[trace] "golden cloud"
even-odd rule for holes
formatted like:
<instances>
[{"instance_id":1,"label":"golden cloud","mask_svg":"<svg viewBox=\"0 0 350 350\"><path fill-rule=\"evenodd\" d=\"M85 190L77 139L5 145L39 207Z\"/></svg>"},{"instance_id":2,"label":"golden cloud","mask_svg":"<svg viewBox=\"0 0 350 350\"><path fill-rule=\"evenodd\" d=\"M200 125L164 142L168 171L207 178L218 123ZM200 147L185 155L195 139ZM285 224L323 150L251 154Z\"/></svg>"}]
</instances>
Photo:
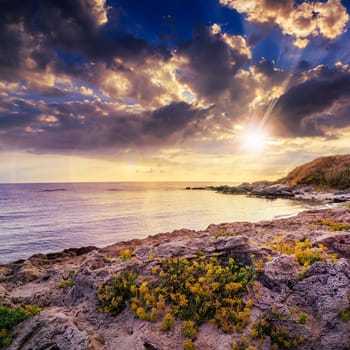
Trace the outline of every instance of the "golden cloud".
<instances>
[{"instance_id":1,"label":"golden cloud","mask_svg":"<svg viewBox=\"0 0 350 350\"><path fill-rule=\"evenodd\" d=\"M232 35L222 32L221 26L218 24L214 23L210 28L211 33L214 35L220 35L220 36L223 40L229 47L238 51L241 55L245 55L248 59L252 59L252 54L250 49L248 46L246 41L244 37L239 35Z\"/></svg>"},{"instance_id":2,"label":"golden cloud","mask_svg":"<svg viewBox=\"0 0 350 350\"><path fill-rule=\"evenodd\" d=\"M260 23L265 23L269 22L278 24L281 29L283 34L287 34L295 38L294 45L300 48L306 47L308 43L307 38L311 36L322 36L327 39L334 39L342 34L349 19L346 9L342 4L340 0L328 0L326 3L322 2L304 2L294 7L294 0L279 1L281 0L220 0L220 4L236 10L241 13L246 14L248 21Z\"/></svg>"},{"instance_id":3,"label":"golden cloud","mask_svg":"<svg viewBox=\"0 0 350 350\"><path fill-rule=\"evenodd\" d=\"M108 20L107 13L109 8L106 5L106 0L88 0L87 2L86 0L86 5L91 11L96 21L97 26L98 25L102 25L108 22Z\"/></svg>"}]
</instances>

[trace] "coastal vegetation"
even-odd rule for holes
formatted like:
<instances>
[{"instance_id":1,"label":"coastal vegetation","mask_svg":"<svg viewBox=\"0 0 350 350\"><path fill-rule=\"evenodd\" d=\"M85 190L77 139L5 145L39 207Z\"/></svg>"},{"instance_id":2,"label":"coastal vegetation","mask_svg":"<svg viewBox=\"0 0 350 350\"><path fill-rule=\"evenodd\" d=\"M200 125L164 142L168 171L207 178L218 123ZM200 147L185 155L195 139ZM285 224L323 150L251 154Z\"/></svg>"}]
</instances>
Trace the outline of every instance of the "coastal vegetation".
<instances>
[{"instance_id":1,"label":"coastal vegetation","mask_svg":"<svg viewBox=\"0 0 350 350\"><path fill-rule=\"evenodd\" d=\"M118 256L122 261L126 261L130 259L131 258L133 253L132 249L124 249L126 250L122 250L118 255Z\"/></svg>"},{"instance_id":2,"label":"coastal vegetation","mask_svg":"<svg viewBox=\"0 0 350 350\"><path fill-rule=\"evenodd\" d=\"M58 287L61 288L73 287L74 285L74 281L73 281L69 279L65 280L66 279L62 280L59 284Z\"/></svg>"},{"instance_id":3,"label":"coastal vegetation","mask_svg":"<svg viewBox=\"0 0 350 350\"><path fill-rule=\"evenodd\" d=\"M62 280L58 285L59 288L64 288L62 289L73 287L75 283L74 282L74 273L72 272L70 272L67 278L62 279Z\"/></svg>"},{"instance_id":4,"label":"coastal vegetation","mask_svg":"<svg viewBox=\"0 0 350 350\"><path fill-rule=\"evenodd\" d=\"M341 190L350 188L350 155L339 155L333 156L321 157L300 166L291 171L287 176L280 180L278 182L294 186L298 185L309 186L311 185L319 189L339 189Z\"/></svg>"},{"instance_id":5,"label":"coastal vegetation","mask_svg":"<svg viewBox=\"0 0 350 350\"><path fill-rule=\"evenodd\" d=\"M327 248L320 244L316 246L312 245L309 238L303 240L289 241L279 241L279 239L274 243L270 246L273 250L281 253L287 255L292 255L299 264L305 268L309 267L311 265L316 262L320 261L333 262L337 261L337 255L333 253L328 253Z\"/></svg>"},{"instance_id":6,"label":"coastal vegetation","mask_svg":"<svg viewBox=\"0 0 350 350\"><path fill-rule=\"evenodd\" d=\"M151 322L161 321L160 326L161 331L169 331L177 320L182 320L181 332L187 339L184 343L184 349L191 349L193 345L191 340L196 338L199 326L207 322L215 324L225 333L242 332L249 322L250 310L253 305L253 301L249 296L253 282L256 278L257 274L254 264L246 265L231 258L206 257L200 253L197 258L192 259L172 258L159 261L158 265L152 269L152 276L144 276L132 271L123 271L117 274L112 282L99 287L98 292L98 297L100 304L99 311L118 315L126 306L130 307L136 317Z\"/></svg>"},{"instance_id":7,"label":"coastal vegetation","mask_svg":"<svg viewBox=\"0 0 350 350\"><path fill-rule=\"evenodd\" d=\"M267 336L271 340L272 350L284 349L286 350L290 349L294 349L305 342L305 339L299 335L290 331L283 323L301 324L304 325L307 323L307 316L305 312L298 313L297 309L290 309L290 316L283 316L279 311L272 307L270 311L266 315L259 317L259 319L253 323L248 336L245 336L232 344L232 350L255 350L260 348Z\"/></svg>"},{"instance_id":8,"label":"coastal vegetation","mask_svg":"<svg viewBox=\"0 0 350 350\"><path fill-rule=\"evenodd\" d=\"M341 231L346 231L350 229L350 224L339 222L337 222L330 220L321 219L314 222L314 225L319 226L324 226L326 227L328 231L332 232Z\"/></svg>"},{"instance_id":9,"label":"coastal vegetation","mask_svg":"<svg viewBox=\"0 0 350 350\"><path fill-rule=\"evenodd\" d=\"M12 331L17 325L30 317L37 315L42 309L34 305L29 305L22 307L16 307L14 308L6 306L0 305L0 349L9 346L12 342Z\"/></svg>"},{"instance_id":10,"label":"coastal vegetation","mask_svg":"<svg viewBox=\"0 0 350 350\"><path fill-rule=\"evenodd\" d=\"M71 287L73 287L75 283L74 282L74 273L72 272L70 272L67 278L62 279L62 280L58 285L59 288L63 288L63 289Z\"/></svg>"},{"instance_id":11,"label":"coastal vegetation","mask_svg":"<svg viewBox=\"0 0 350 350\"><path fill-rule=\"evenodd\" d=\"M257 349L251 344L257 344L267 337L271 339L273 349L293 349L304 342L303 337L290 333L286 327L280 325L275 321L284 321L302 325L308 324L308 315L300 309L291 309L288 316L282 316L279 311L273 308L266 314L253 323L250 322L251 309L254 305L254 301L260 297L256 290L258 275L264 271L264 260L258 259L251 253L249 263L236 260L231 257L217 256L206 257L203 252L199 252L196 257L190 259L180 258L158 259L153 255L155 264L152 268L149 275L140 274L135 267L119 272L110 282L100 286L98 290L98 296L99 304L98 311L116 316L127 307L131 309L135 317L153 323L159 322L159 329L164 332L170 331L177 321L182 322L181 332L184 337L183 349L195 349L195 341L201 325L208 322L214 324L224 333L246 333L245 328L249 325L249 336L242 336L240 341L233 343L232 349ZM270 246L274 253L292 256L299 265L304 275L309 267L316 262L322 261L331 263L337 261L337 254L329 253L326 247L320 244L313 247L309 238L302 240L286 241L284 236L278 236ZM222 237L225 230L220 230L218 237ZM346 311L342 311L342 315L346 315Z\"/></svg>"},{"instance_id":12,"label":"coastal vegetation","mask_svg":"<svg viewBox=\"0 0 350 350\"><path fill-rule=\"evenodd\" d=\"M350 304L347 309L340 308L339 310L339 314L341 319L343 322L347 322L350 321Z\"/></svg>"}]
</instances>

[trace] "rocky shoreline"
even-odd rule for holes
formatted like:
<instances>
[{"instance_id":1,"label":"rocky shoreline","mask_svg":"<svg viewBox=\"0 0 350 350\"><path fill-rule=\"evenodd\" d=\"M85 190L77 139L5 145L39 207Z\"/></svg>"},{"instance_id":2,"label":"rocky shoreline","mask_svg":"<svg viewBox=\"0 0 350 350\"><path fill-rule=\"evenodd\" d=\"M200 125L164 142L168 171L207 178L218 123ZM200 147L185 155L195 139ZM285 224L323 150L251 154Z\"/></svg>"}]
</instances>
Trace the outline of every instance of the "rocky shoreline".
<instances>
[{"instance_id":1,"label":"rocky shoreline","mask_svg":"<svg viewBox=\"0 0 350 350\"><path fill-rule=\"evenodd\" d=\"M312 186L300 186L302 185L290 186L279 182L259 181L258 182L248 183L243 183L237 186L231 186L227 185L215 186L187 187L184 190L209 190L224 194L243 195L273 199L278 198L285 198L306 201L313 201L321 203L340 203L350 201L350 190L322 190L316 189Z\"/></svg>"},{"instance_id":2,"label":"rocky shoreline","mask_svg":"<svg viewBox=\"0 0 350 350\"><path fill-rule=\"evenodd\" d=\"M66 250L60 253L35 255L28 259L0 266L0 304L12 307L19 305L37 305L43 309L40 313L19 324L12 332L12 344L7 348L11 350L48 349L68 349L173 350L188 349L213 350L248 349L301 349L340 350L350 349L350 207L344 204L330 209L305 211L292 218L254 223L243 222L211 225L204 231L196 231L183 229L152 236L142 240L133 240L102 248L91 247ZM248 283L247 288L239 292L244 310L245 323L239 324L233 320L235 328L223 331L222 319L195 325L196 332L190 334L179 317L174 317L174 323L167 331L161 328L164 316L160 310L152 322L131 310L131 300L125 299L123 306L115 313L98 311L102 299L99 291L102 286L115 286L116 276L132 270L145 282L149 278L154 282L158 278L151 272L167 259L174 259L177 263L184 260L192 268L202 261L217 259L222 269L231 261L255 269L254 281ZM165 311L170 307L166 302ZM201 284L204 277L199 277Z\"/></svg>"}]
</instances>

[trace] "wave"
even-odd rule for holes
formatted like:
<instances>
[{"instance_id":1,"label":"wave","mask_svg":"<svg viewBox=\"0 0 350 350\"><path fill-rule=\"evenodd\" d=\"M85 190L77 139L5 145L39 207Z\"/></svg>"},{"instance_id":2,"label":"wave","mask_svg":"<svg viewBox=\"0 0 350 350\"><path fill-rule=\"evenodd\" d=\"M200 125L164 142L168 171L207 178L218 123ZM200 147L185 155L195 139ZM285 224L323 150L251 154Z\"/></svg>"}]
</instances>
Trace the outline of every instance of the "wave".
<instances>
[{"instance_id":1,"label":"wave","mask_svg":"<svg viewBox=\"0 0 350 350\"><path fill-rule=\"evenodd\" d=\"M64 188L58 188L54 189L45 189L38 192L53 192L62 191L66 191L66 189Z\"/></svg>"},{"instance_id":2,"label":"wave","mask_svg":"<svg viewBox=\"0 0 350 350\"><path fill-rule=\"evenodd\" d=\"M27 216L25 215L21 215L15 214L13 215L0 215L0 221L9 221L19 219L25 218Z\"/></svg>"}]
</instances>

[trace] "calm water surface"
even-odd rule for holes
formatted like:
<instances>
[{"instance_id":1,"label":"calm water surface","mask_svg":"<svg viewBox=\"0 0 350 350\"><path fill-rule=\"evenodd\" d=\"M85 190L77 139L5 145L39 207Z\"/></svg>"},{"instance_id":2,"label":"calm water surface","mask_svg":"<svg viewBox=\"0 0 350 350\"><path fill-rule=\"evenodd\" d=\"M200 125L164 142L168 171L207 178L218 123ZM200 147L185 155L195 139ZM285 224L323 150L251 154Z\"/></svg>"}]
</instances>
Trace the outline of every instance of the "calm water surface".
<instances>
[{"instance_id":1,"label":"calm water surface","mask_svg":"<svg viewBox=\"0 0 350 350\"><path fill-rule=\"evenodd\" d=\"M238 221L257 221L295 214L309 207L306 204L284 199L271 200L219 194L211 191L185 191L184 186L200 186L209 184L173 183L97 183L61 184L0 184L0 263L8 262L27 257L40 252L44 253L56 251L71 247L79 247L88 245L103 246L124 240L135 238L142 238L155 233L166 232L181 228L205 229L209 224Z\"/></svg>"}]
</instances>

